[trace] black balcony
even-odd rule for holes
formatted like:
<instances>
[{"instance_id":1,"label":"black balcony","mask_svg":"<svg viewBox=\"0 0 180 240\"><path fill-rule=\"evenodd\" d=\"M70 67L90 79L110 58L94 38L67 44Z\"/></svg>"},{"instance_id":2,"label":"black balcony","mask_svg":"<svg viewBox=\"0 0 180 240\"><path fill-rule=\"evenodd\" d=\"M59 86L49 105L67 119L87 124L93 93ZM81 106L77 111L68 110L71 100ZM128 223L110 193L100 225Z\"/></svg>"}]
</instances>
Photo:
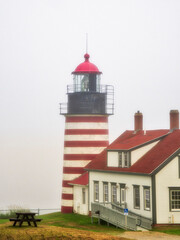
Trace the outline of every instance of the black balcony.
<instances>
[{"instance_id":1,"label":"black balcony","mask_svg":"<svg viewBox=\"0 0 180 240\"><path fill-rule=\"evenodd\" d=\"M67 87L68 103L61 103L60 106L60 114L64 115L69 114L98 114L113 115L114 113L114 90L113 86L109 85L100 85L96 87L96 91L91 91L87 88L82 90L80 86L74 85L68 85Z\"/></svg>"}]
</instances>

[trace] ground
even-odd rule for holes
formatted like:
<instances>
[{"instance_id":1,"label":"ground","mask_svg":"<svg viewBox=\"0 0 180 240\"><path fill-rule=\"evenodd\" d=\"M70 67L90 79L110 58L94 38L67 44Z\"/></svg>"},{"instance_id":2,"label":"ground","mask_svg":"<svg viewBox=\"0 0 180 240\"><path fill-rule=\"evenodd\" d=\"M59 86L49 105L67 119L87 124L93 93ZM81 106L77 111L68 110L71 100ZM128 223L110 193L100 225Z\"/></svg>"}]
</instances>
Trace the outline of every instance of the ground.
<instances>
[{"instance_id":1,"label":"ground","mask_svg":"<svg viewBox=\"0 0 180 240\"><path fill-rule=\"evenodd\" d=\"M0 240L62 240L101 240L99 239L106 240L127 240L131 239L138 240L180 240L180 236L170 235L163 233L149 231L141 232L134 232L130 231L120 232L120 234L116 235L117 236L107 234L88 231L84 230L80 230L73 228L68 228L52 226L49 226L41 224L36 228L34 227L30 227L26 226L19 228L21 227L12 227L12 223L8 222L0 225Z\"/></svg>"}]
</instances>

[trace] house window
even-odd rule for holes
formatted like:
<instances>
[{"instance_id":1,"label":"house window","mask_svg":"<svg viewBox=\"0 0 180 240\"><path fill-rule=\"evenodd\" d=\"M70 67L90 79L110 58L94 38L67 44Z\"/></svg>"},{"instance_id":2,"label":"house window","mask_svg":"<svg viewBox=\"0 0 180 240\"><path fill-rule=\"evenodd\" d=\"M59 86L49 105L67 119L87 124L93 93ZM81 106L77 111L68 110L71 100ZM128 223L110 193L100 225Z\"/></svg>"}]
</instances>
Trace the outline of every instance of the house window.
<instances>
[{"instance_id":1,"label":"house window","mask_svg":"<svg viewBox=\"0 0 180 240\"><path fill-rule=\"evenodd\" d=\"M150 210L150 187L144 187L144 210Z\"/></svg>"},{"instance_id":2,"label":"house window","mask_svg":"<svg viewBox=\"0 0 180 240\"><path fill-rule=\"evenodd\" d=\"M108 183L103 183L103 200L104 202L108 202L108 197L109 199L108 192Z\"/></svg>"},{"instance_id":3,"label":"house window","mask_svg":"<svg viewBox=\"0 0 180 240\"><path fill-rule=\"evenodd\" d=\"M97 182L94 182L94 201L97 202L99 201L99 182L95 181Z\"/></svg>"},{"instance_id":4,"label":"house window","mask_svg":"<svg viewBox=\"0 0 180 240\"><path fill-rule=\"evenodd\" d=\"M119 167L123 167L121 168L126 167L130 167L131 163L130 165L130 153L128 152L119 152Z\"/></svg>"},{"instance_id":5,"label":"house window","mask_svg":"<svg viewBox=\"0 0 180 240\"><path fill-rule=\"evenodd\" d=\"M117 203L117 188L116 184L111 184L111 202L113 203Z\"/></svg>"},{"instance_id":6,"label":"house window","mask_svg":"<svg viewBox=\"0 0 180 240\"><path fill-rule=\"evenodd\" d=\"M85 193L86 195L85 189L86 188L82 188L82 204L85 204L86 202L86 196Z\"/></svg>"},{"instance_id":7,"label":"house window","mask_svg":"<svg viewBox=\"0 0 180 240\"><path fill-rule=\"evenodd\" d=\"M140 209L140 187L138 185L134 185L133 187L134 197L134 208L136 209Z\"/></svg>"},{"instance_id":8,"label":"house window","mask_svg":"<svg viewBox=\"0 0 180 240\"><path fill-rule=\"evenodd\" d=\"M120 184L120 203L121 205L125 205L126 201L126 195L125 184Z\"/></svg>"},{"instance_id":9,"label":"house window","mask_svg":"<svg viewBox=\"0 0 180 240\"><path fill-rule=\"evenodd\" d=\"M173 211L180 211L180 188L170 188L170 210Z\"/></svg>"}]
</instances>

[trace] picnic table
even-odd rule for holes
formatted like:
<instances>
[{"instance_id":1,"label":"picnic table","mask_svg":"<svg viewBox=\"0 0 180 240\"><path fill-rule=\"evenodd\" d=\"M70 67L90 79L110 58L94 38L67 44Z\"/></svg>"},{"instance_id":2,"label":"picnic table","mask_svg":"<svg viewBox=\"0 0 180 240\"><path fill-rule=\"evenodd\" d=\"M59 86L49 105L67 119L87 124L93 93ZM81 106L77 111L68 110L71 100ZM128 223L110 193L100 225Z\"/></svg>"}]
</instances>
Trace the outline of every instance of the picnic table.
<instances>
[{"instance_id":1,"label":"picnic table","mask_svg":"<svg viewBox=\"0 0 180 240\"><path fill-rule=\"evenodd\" d=\"M30 227L32 222L36 228L37 226L37 222L39 222L42 220L40 219L36 219L35 217L36 213L28 212L16 212L16 218L10 218L9 220L14 222L13 225L14 226L16 226L16 223L19 222L19 226L21 227L23 223L23 222L27 222Z\"/></svg>"}]
</instances>

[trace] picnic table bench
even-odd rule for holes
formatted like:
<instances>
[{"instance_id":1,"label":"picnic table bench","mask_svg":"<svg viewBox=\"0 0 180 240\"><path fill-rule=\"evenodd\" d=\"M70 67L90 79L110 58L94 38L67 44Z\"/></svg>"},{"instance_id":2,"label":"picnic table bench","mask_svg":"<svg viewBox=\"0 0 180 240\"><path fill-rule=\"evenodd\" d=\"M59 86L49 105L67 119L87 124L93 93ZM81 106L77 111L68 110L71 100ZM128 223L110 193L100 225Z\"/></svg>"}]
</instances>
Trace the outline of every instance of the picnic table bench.
<instances>
[{"instance_id":1,"label":"picnic table bench","mask_svg":"<svg viewBox=\"0 0 180 240\"><path fill-rule=\"evenodd\" d=\"M10 218L9 220L14 222L13 225L14 226L16 226L16 223L19 222L19 226L21 227L23 223L23 222L27 222L30 227L32 222L36 228L37 226L37 222L39 222L43 219L37 219L33 217L37 214L36 213L28 212L17 212L16 215L18 217L14 218Z\"/></svg>"}]
</instances>

